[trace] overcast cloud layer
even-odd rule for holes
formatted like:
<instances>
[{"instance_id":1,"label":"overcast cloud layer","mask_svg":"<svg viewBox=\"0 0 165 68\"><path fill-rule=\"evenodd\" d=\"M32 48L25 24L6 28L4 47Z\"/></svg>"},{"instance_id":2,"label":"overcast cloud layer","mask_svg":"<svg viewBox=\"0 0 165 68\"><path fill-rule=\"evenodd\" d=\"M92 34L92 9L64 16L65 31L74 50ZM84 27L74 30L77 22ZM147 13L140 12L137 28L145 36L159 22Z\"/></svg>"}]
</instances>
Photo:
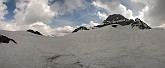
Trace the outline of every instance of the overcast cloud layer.
<instances>
[{"instance_id":1,"label":"overcast cloud layer","mask_svg":"<svg viewBox=\"0 0 165 68\"><path fill-rule=\"evenodd\" d=\"M103 20L107 18L108 15L116 13L121 14L128 18L132 18L133 19L137 17L141 19L152 27L164 27L165 29L165 10L164 8L165 4L165 0L90 0L92 1L86 0L15 0L16 2L16 7L14 11L13 10L14 15L12 20L5 20L5 15L9 13L7 9L8 8L4 2L8 2L8 0L0 0L0 29L16 31L17 30L23 30L32 29L37 30L45 34L54 35L64 35L74 30L77 26L81 26L81 25L85 26L90 27L100 24ZM63 26L58 26L58 25L62 25Z\"/></svg>"}]
</instances>

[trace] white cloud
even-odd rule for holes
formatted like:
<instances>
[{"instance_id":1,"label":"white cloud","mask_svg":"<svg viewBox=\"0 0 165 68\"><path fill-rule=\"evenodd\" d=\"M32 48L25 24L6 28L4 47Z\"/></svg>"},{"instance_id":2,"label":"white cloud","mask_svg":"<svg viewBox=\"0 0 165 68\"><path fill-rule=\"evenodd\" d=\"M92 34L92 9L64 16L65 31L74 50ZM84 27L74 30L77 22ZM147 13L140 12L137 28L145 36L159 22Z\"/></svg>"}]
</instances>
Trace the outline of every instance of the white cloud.
<instances>
[{"instance_id":1,"label":"white cloud","mask_svg":"<svg viewBox=\"0 0 165 68\"><path fill-rule=\"evenodd\" d=\"M58 12L59 15L62 15L66 13L67 12L71 12L72 14L73 10L84 9L86 6L86 1L84 0L64 0L64 3L55 2L54 4L50 5L52 11L53 9L54 12Z\"/></svg>"},{"instance_id":2,"label":"white cloud","mask_svg":"<svg viewBox=\"0 0 165 68\"><path fill-rule=\"evenodd\" d=\"M15 31L19 29L20 28L16 26L16 23L3 23L5 22L1 23L0 27L2 28L0 29L6 30Z\"/></svg>"},{"instance_id":3,"label":"white cloud","mask_svg":"<svg viewBox=\"0 0 165 68\"><path fill-rule=\"evenodd\" d=\"M57 28L52 28L48 25L47 25L42 22L36 22L38 23L31 24L29 27L29 29L33 29L33 30L41 32L42 34L49 35L59 36L63 36L67 34L72 32L75 28L70 26L59 27Z\"/></svg>"},{"instance_id":4,"label":"white cloud","mask_svg":"<svg viewBox=\"0 0 165 68\"><path fill-rule=\"evenodd\" d=\"M108 15L104 13L102 13L98 11L96 15L101 19L104 20L108 17Z\"/></svg>"},{"instance_id":5,"label":"white cloud","mask_svg":"<svg viewBox=\"0 0 165 68\"><path fill-rule=\"evenodd\" d=\"M46 23L46 24L51 23L51 19L55 14L54 12L50 10L50 5L49 7L47 3L49 2L46 0L32 0L30 1L26 2L28 1L19 2L18 1L16 6L18 8L15 10L16 16L15 14L15 19L18 25L27 25L32 24L37 22L41 22L39 21Z\"/></svg>"},{"instance_id":6,"label":"white cloud","mask_svg":"<svg viewBox=\"0 0 165 68\"><path fill-rule=\"evenodd\" d=\"M6 10L7 8L7 6L3 4L3 2L7 2L7 0L0 0L0 20L4 20L4 18L5 20L4 15L8 13Z\"/></svg>"},{"instance_id":7,"label":"white cloud","mask_svg":"<svg viewBox=\"0 0 165 68\"><path fill-rule=\"evenodd\" d=\"M98 8L104 8L102 9L107 10L105 11L109 14L121 14L126 17L129 18L133 18L133 12L129 9L125 8L127 7L123 5L118 1L114 1L104 0L96 0L92 2L92 6L93 5Z\"/></svg>"},{"instance_id":8,"label":"white cloud","mask_svg":"<svg viewBox=\"0 0 165 68\"><path fill-rule=\"evenodd\" d=\"M72 32L75 28L70 26L65 26L63 27L55 28L53 29L54 33L53 35L58 36L63 36L67 34Z\"/></svg>"},{"instance_id":9,"label":"white cloud","mask_svg":"<svg viewBox=\"0 0 165 68\"><path fill-rule=\"evenodd\" d=\"M135 2L138 2L143 3L147 5L141 10L143 11L139 11L139 14L140 12L139 17L142 19L152 27L154 27L163 26L165 22L165 8L164 10L165 3L164 5L165 1L165 0L147 0L143 2L142 0L139 0Z\"/></svg>"},{"instance_id":10,"label":"white cloud","mask_svg":"<svg viewBox=\"0 0 165 68\"><path fill-rule=\"evenodd\" d=\"M42 22L38 22L31 24L29 27L29 29L32 29L40 32L46 34L53 34L53 29L49 28L51 27L47 25Z\"/></svg>"},{"instance_id":11,"label":"white cloud","mask_svg":"<svg viewBox=\"0 0 165 68\"><path fill-rule=\"evenodd\" d=\"M47 5L47 0L30 0L32 1L26 0L17 0L17 1L16 5L17 9L16 8L14 12L15 14L14 18L16 19L9 21L0 21L0 29L13 31L20 30L28 30L26 29L30 28L41 31L41 32L51 34L52 31L51 30L53 29L49 28L51 27L46 24L51 23L51 19L54 15L54 11L53 13L50 9L50 6ZM3 15L1 15L1 18L4 17L5 13L6 14L5 12L7 11L6 9L7 7L5 5L4 3L3 6L0 6L4 8L1 10L0 11L4 11Z\"/></svg>"},{"instance_id":12,"label":"white cloud","mask_svg":"<svg viewBox=\"0 0 165 68\"><path fill-rule=\"evenodd\" d=\"M84 26L88 28L99 25L99 23L95 23L94 21L91 21L87 24L84 23L80 26Z\"/></svg>"}]
</instances>

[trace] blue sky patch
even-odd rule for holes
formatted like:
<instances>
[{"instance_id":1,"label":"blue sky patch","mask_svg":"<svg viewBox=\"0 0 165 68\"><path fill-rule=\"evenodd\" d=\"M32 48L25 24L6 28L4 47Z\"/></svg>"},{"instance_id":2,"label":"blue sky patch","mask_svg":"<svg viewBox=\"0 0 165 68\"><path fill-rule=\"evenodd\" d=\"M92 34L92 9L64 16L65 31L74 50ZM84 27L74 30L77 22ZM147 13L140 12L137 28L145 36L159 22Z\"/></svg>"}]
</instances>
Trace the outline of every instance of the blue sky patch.
<instances>
[{"instance_id":1,"label":"blue sky patch","mask_svg":"<svg viewBox=\"0 0 165 68\"><path fill-rule=\"evenodd\" d=\"M6 9L8 12L9 13L4 16L5 18L5 20L12 20L15 14L12 12L14 11L16 7L16 3L15 0L7 0L9 1L4 3L7 7L7 9Z\"/></svg>"}]
</instances>

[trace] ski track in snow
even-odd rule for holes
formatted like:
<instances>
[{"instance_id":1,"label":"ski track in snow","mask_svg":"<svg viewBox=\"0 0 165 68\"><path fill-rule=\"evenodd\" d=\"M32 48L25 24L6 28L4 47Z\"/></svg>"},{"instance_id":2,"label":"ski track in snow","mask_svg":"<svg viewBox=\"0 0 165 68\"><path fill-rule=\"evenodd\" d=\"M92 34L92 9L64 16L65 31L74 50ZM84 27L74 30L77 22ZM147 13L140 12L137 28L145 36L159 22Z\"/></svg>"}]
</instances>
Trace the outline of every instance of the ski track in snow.
<instances>
[{"instance_id":1,"label":"ski track in snow","mask_svg":"<svg viewBox=\"0 0 165 68\"><path fill-rule=\"evenodd\" d=\"M11 42L8 44L0 44L0 68L161 68L165 67L165 35L164 36L165 30L157 29L146 30L130 29L122 27L120 28L114 28L107 26L102 28L88 31L82 31L64 36L65 37L48 37L35 35L27 32L21 31L12 32L8 31L0 30L0 34L7 36L14 39L19 44L13 44L15 43Z\"/></svg>"}]
</instances>

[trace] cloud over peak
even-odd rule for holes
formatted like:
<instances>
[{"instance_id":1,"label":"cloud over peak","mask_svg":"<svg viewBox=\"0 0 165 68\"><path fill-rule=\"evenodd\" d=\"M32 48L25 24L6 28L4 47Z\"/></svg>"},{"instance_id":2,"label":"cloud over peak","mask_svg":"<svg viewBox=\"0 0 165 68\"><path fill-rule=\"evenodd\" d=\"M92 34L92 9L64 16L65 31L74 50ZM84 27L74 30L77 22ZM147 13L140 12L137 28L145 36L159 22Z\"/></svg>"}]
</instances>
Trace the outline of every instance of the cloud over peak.
<instances>
[{"instance_id":1,"label":"cloud over peak","mask_svg":"<svg viewBox=\"0 0 165 68\"><path fill-rule=\"evenodd\" d=\"M102 8L107 11L104 11L109 14L121 14L127 17L128 18L132 18L133 16L133 12L129 9L126 8L126 6L122 5L119 1L115 0L117 1L113 0L111 1L107 0L101 1L103 0L97 0L93 1L92 5L93 5L98 8ZM99 15L101 16L100 12ZM107 16L108 16L108 15L107 14Z\"/></svg>"}]
</instances>

